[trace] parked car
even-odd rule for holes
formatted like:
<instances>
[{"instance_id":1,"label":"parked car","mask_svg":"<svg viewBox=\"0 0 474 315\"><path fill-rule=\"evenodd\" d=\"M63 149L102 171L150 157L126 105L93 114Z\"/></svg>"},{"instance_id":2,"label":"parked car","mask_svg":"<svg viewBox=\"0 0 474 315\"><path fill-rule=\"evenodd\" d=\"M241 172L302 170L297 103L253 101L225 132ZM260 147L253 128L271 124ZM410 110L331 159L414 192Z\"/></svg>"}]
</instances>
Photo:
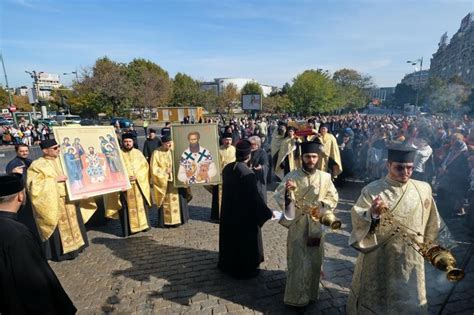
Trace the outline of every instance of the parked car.
<instances>
[{"instance_id":1,"label":"parked car","mask_svg":"<svg viewBox=\"0 0 474 315\"><path fill-rule=\"evenodd\" d=\"M48 126L48 128L52 130L55 126L60 126L60 124L56 121L55 120L46 118L47 119L39 119L35 121L35 123L42 124Z\"/></svg>"},{"instance_id":2,"label":"parked car","mask_svg":"<svg viewBox=\"0 0 474 315\"><path fill-rule=\"evenodd\" d=\"M58 115L57 114L56 119L60 124L63 120L73 121L77 124L80 124L81 120L81 117L77 115Z\"/></svg>"},{"instance_id":3,"label":"parked car","mask_svg":"<svg viewBox=\"0 0 474 315\"><path fill-rule=\"evenodd\" d=\"M13 125L13 121L12 120L0 119L0 126L6 126Z\"/></svg>"},{"instance_id":4,"label":"parked car","mask_svg":"<svg viewBox=\"0 0 474 315\"><path fill-rule=\"evenodd\" d=\"M94 119L83 119L80 121L80 125L83 126L93 126L100 125L100 122L98 120Z\"/></svg>"},{"instance_id":5,"label":"parked car","mask_svg":"<svg viewBox=\"0 0 474 315\"><path fill-rule=\"evenodd\" d=\"M129 119L120 117L116 117L111 119L111 125L115 125L118 120L119 122L120 128L128 128L133 125L133 121L132 121Z\"/></svg>"},{"instance_id":6,"label":"parked car","mask_svg":"<svg viewBox=\"0 0 474 315\"><path fill-rule=\"evenodd\" d=\"M60 122L61 126L74 127L79 127L82 125L78 123L74 120L63 120Z\"/></svg>"}]
</instances>

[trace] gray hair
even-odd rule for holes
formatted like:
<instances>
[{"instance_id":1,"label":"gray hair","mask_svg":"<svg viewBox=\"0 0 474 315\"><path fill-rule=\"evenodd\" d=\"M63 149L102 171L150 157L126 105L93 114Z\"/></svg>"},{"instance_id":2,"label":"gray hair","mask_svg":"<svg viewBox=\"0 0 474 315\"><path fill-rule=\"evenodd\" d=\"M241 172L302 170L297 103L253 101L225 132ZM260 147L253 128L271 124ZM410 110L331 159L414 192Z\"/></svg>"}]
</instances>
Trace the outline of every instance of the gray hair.
<instances>
[{"instance_id":1,"label":"gray hair","mask_svg":"<svg viewBox=\"0 0 474 315\"><path fill-rule=\"evenodd\" d=\"M0 204L11 202L18 194L20 192L17 192L17 193L5 196L1 196L0 199Z\"/></svg>"},{"instance_id":2,"label":"gray hair","mask_svg":"<svg viewBox=\"0 0 474 315\"><path fill-rule=\"evenodd\" d=\"M258 136L252 136L247 139L251 142L255 142L260 149L261 145L261 138Z\"/></svg>"}]
</instances>

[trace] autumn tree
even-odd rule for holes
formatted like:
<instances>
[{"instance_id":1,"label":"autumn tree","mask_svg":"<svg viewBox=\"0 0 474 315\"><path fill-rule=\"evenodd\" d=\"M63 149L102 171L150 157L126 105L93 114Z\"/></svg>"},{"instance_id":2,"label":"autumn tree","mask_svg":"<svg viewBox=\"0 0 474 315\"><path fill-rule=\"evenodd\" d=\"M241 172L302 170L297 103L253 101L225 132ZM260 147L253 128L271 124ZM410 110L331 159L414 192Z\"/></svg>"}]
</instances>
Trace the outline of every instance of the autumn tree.
<instances>
[{"instance_id":1,"label":"autumn tree","mask_svg":"<svg viewBox=\"0 0 474 315\"><path fill-rule=\"evenodd\" d=\"M104 57L97 60L91 70L86 69L83 73L82 80L75 85L75 89L82 96L78 103L87 108L80 108L87 112L96 114L103 112L113 116L124 114L130 107L132 100L131 94L132 87L128 78L127 65L111 61L108 57Z\"/></svg>"},{"instance_id":2,"label":"autumn tree","mask_svg":"<svg viewBox=\"0 0 474 315\"><path fill-rule=\"evenodd\" d=\"M159 107L165 105L169 101L172 92L171 83L167 72L158 65L150 61L143 59L135 59L127 65L127 71L128 79L131 86L131 95L133 106L135 109L139 110L141 116L143 119L145 111L149 112L154 107Z\"/></svg>"},{"instance_id":3,"label":"autumn tree","mask_svg":"<svg viewBox=\"0 0 474 315\"><path fill-rule=\"evenodd\" d=\"M217 111L221 113L230 111L230 109L238 103L240 99L240 94L236 85L231 83L231 84L226 85L224 89L220 94L218 97L217 102Z\"/></svg>"}]
</instances>

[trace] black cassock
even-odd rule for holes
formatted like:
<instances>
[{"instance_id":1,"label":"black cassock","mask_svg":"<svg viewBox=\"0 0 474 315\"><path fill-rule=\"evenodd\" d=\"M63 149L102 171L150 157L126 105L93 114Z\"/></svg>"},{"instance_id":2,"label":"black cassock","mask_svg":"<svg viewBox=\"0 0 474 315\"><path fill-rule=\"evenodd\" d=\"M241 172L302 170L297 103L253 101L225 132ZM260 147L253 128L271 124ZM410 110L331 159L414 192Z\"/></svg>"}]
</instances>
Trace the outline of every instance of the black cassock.
<instances>
[{"instance_id":1,"label":"black cassock","mask_svg":"<svg viewBox=\"0 0 474 315\"><path fill-rule=\"evenodd\" d=\"M218 268L236 278L245 278L257 275L259 264L264 260L262 239L261 232L261 226L272 217L272 212L267 206L258 191L256 177L253 171L249 169L247 165L241 162L234 162L225 166L223 170L223 185L221 215L219 235L219 259Z\"/></svg>"},{"instance_id":2,"label":"black cassock","mask_svg":"<svg viewBox=\"0 0 474 315\"><path fill-rule=\"evenodd\" d=\"M17 315L26 314L76 314L76 309L64 290L56 276L44 257L39 244L26 226L18 222L16 214L0 210L0 314L13 314Z\"/></svg>"},{"instance_id":3,"label":"black cassock","mask_svg":"<svg viewBox=\"0 0 474 315\"><path fill-rule=\"evenodd\" d=\"M264 201L267 202L267 192L266 188L267 182L267 176L269 168L268 155L263 149L260 148L252 152L251 159L251 163L252 167L256 167L260 165L263 167L259 170L253 170L256 176L257 184L257 188Z\"/></svg>"}]
</instances>

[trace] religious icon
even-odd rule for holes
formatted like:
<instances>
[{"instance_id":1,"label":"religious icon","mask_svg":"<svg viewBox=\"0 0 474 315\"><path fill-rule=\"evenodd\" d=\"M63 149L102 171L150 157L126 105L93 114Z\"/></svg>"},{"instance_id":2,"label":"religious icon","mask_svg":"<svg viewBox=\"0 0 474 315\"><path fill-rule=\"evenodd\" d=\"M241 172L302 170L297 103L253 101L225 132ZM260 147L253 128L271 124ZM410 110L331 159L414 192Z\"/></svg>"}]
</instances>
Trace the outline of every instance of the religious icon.
<instances>
[{"instance_id":1,"label":"religious icon","mask_svg":"<svg viewBox=\"0 0 474 315\"><path fill-rule=\"evenodd\" d=\"M127 171L124 165L116 137L112 126L83 126L79 127L58 127L54 129L54 135L61 147L62 152L60 159L64 172L67 177L66 185L69 199L74 200L81 199L85 197L91 197L130 188Z\"/></svg>"},{"instance_id":2,"label":"religious icon","mask_svg":"<svg viewBox=\"0 0 474 315\"><path fill-rule=\"evenodd\" d=\"M189 125L180 125L172 126L172 138L174 142L174 157L175 187L183 187L191 185L201 184L205 185L216 184L220 182L220 174L216 171L220 168L218 156L218 141L217 126L214 124L193 124Z\"/></svg>"}]
</instances>

